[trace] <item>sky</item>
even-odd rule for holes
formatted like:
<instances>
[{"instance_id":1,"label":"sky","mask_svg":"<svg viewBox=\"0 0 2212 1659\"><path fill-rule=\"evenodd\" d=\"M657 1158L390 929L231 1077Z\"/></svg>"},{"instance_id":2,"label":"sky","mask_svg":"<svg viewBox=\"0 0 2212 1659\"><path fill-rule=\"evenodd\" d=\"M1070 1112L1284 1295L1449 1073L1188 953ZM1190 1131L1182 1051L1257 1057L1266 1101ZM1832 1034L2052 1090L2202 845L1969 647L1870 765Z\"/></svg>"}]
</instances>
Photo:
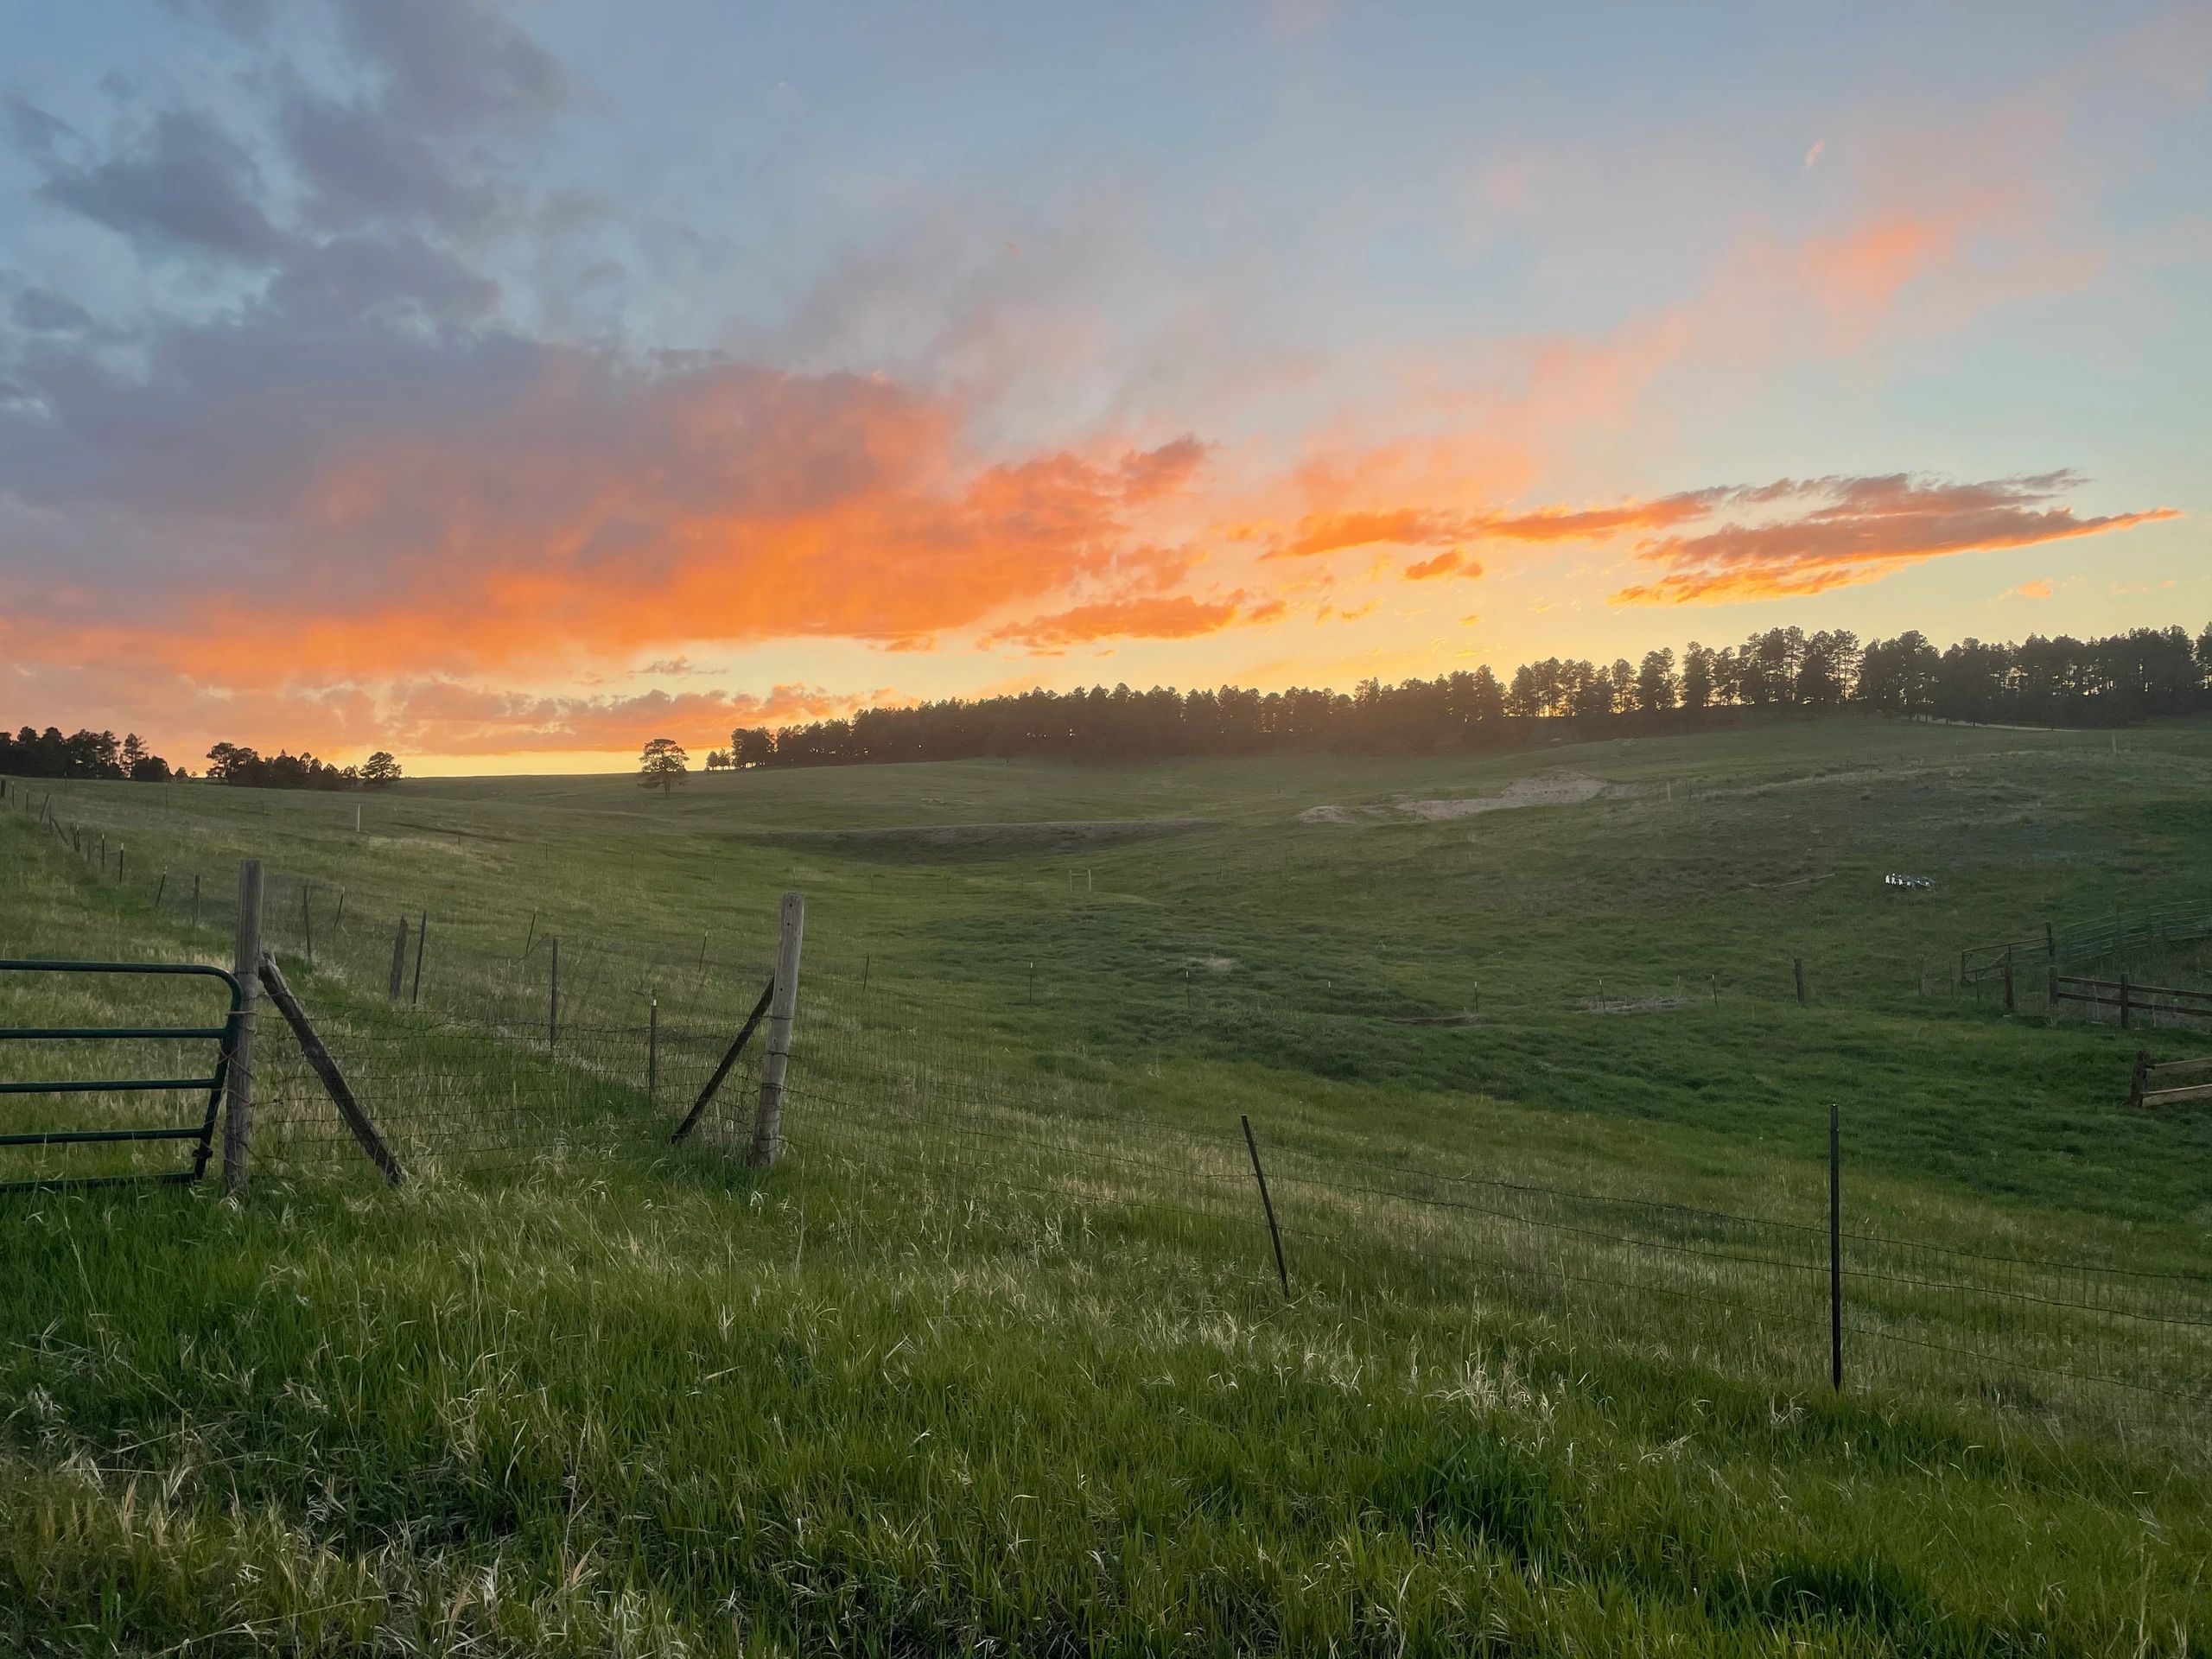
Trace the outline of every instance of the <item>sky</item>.
<instances>
[{"instance_id":1,"label":"sky","mask_svg":"<svg viewBox=\"0 0 2212 1659\"><path fill-rule=\"evenodd\" d=\"M449 0L0 0L0 722L132 730L185 766L217 740L354 761L382 747L417 773L611 769L660 734L692 747L875 702L1084 685L1350 685L1560 655L1605 659L1779 626L2000 639L2212 620L2212 5L1356 5L1325 0L1086 6Z\"/></svg>"}]
</instances>

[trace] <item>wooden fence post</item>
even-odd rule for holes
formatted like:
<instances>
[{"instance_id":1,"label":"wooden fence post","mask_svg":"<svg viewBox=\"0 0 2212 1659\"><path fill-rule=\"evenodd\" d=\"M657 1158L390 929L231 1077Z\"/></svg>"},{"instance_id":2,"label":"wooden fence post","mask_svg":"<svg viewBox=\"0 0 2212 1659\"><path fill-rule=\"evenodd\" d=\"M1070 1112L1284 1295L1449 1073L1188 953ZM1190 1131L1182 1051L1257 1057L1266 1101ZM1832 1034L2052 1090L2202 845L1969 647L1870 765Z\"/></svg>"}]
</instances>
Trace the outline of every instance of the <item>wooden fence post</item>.
<instances>
[{"instance_id":1,"label":"wooden fence post","mask_svg":"<svg viewBox=\"0 0 2212 1659\"><path fill-rule=\"evenodd\" d=\"M2003 966L2004 1007L2007 1013L2016 1012L2015 978L2012 961L2009 950Z\"/></svg>"},{"instance_id":2,"label":"wooden fence post","mask_svg":"<svg viewBox=\"0 0 2212 1659\"><path fill-rule=\"evenodd\" d=\"M2128 975L2124 970L2120 974L2119 985L2119 1003L2120 1022L2123 1030L2131 1027L2131 992Z\"/></svg>"},{"instance_id":3,"label":"wooden fence post","mask_svg":"<svg viewBox=\"0 0 2212 1659\"><path fill-rule=\"evenodd\" d=\"M303 880L302 886L302 912L306 959L312 967L315 958L312 925L311 899L312 882Z\"/></svg>"},{"instance_id":4,"label":"wooden fence post","mask_svg":"<svg viewBox=\"0 0 2212 1659\"><path fill-rule=\"evenodd\" d=\"M1802 1007L1807 1005L1807 992L1803 963L1801 957L1793 961L1793 968L1796 1000Z\"/></svg>"},{"instance_id":5,"label":"wooden fence post","mask_svg":"<svg viewBox=\"0 0 2212 1659\"><path fill-rule=\"evenodd\" d=\"M548 1046L550 1054L557 1046L559 997L559 940L557 936L550 936L549 939L550 967L549 1001Z\"/></svg>"},{"instance_id":6,"label":"wooden fence post","mask_svg":"<svg viewBox=\"0 0 2212 1659\"><path fill-rule=\"evenodd\" d=\"M1829 1187L1831 1381L1833 1389L1840 1394L1843 1385L1843 1344L1840 1205L1840 1106L1832 1100L1829 1115Z\"/></svg>"},{"instance_id":7,"label":"wooden fence post","mask_svg":"<svg viewBox=\"0 0 2212 1659\"><path fill-rule=\"evenodd\" d=\"M671 1144L677 1144L687 1139L718 1092L758 1026L767 1015L776 995L775 982L772 979L763 988L752 1010L685 1116L671 1134Z\"/></svg>"},{"instance_id":8,"label":"wooden fence post","mask_svg":"<svg viewBox=\"0 0 2212 1659\"><path fill-rule=\"evenodd\" d=\"M196 872L193 878L193 892L191 911L191 926L196 930L200 921L200 906L201 876Z\"/></svg>"},{"instance_id":9,"label":"wooden fence post","mask_svg":"<svg viewBox=\"0 0 2212 1659\"><path fill-rule=\"evenodd\" d=\"M760 1092L748 1163L756 1168L773 1165L780 1147L780 1119L795 1015L805 906L804 894L792 891L783 895L774 982L770 1006L768 1043L761 1067Z\"/></svg>"},{"instance_id":10,"label":"wooden fence post","mask_svg":"<svg viewBox=\"0 0 2212 1659\"><path fill-rule=\"evenodd\" d=\"M410 1010L418 1005L420 987L427 937L427 911L423 911L419 917L416 939L416 956L410 995Z\"/></svg>"},{"instance_id":11,"label":"wooden fence post","mask_svg":"<svg viewBox=\"0 0 2212 1659\"><path fill-rule=\"evenodd\" d=\"M388 983L388 1001L396 1006L401 991L405 966L408 940L408 925L403 915L399 919L392 950Z\"/></svg>"},{"instance_id":12,"label":"wooden fence post","mask_svg":"<svg viewBox=\"0 0 2212 1659\"><path fill-rule=\"evenodd\" d=\"M243 1193L248 1180L252 1104L252 1063L261 945L263 870L259 859L246 859L239 866L239 908L233 961L241 1002L238 1030L226 1076L224 1137L224 1182L227 1193Z\"/></svg>"},{"instance_id":13,"label":"wooden fence post","mask_svg":"<svg viewBox=\"0 0 2212 1659\"><path fill-rule=\"evenodd\" d=\"M2143 1105L2148 1083L2151 1063L2147 1050L2140 1050L2136 1057L2131 1082L2130 1105L2139 1109Z\"/></svg>"},{"instance_id":14,"label":"wooden fence post","mask_svg":"<svg viewBox=\"0 0 2212 1659\"><path fill-rule=\"evenodd\" d=\"M647 1082L649 1106L657 1103L658 1073L658 1000L656 995L649 999L648 1049L647 1060Z\"/></svg>"},{"instance_id":15,"label":"wooden fence post","mask_svg":"<svg viewBox=\"0 0 2212 1659\"><path fill-rule=\"evenodd\" d=\"M317 1075L358 1143L393 1186L400 1184L404 1172L364 1109L298 1001L289 988L273 956L264 954L260 967L260 979L295 1033L305 1058Z\"/></svg>"},{"instance_id":16,"label":"wooden fence post","mask_svg":"<svg viewBox=\"0 0 2212 1659\"><path fill-rule=\"evenodd\" d=\"M1287 1300L1290 1294L1280 1231L1253 1131L1247 1115L1239 1115L1270 1236L1282 1294Z\"/></svg>"}]
</instances>

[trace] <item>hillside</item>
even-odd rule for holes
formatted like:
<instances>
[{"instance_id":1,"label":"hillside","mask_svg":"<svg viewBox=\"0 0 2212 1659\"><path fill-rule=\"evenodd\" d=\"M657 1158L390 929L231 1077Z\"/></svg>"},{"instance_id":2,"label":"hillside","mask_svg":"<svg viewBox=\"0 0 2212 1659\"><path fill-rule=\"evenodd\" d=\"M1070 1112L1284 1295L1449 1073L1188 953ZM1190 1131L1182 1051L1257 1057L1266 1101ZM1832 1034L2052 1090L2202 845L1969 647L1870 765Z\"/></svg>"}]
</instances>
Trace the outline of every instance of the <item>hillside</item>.
<instances>
[{"instance_id":1,"label":"hillside","mask_svg":"<svg viewBox=\"0 0 2212 1659\"><path fill-rule=\"evenodd\" d=\"M2133 1058L2212 1052L2212 1034L2046 1019L2037 963L2008 1016L1995 982L1955 984L1961 950L2212 898L2212 724L2084 735L1837 720L1480 759L1199 760L1125 766L973 762L700 776L668 800L621 778L423 780L359 799L188 785L11 785L0 810L0 931L10 955L226 962L238 859L265 861L270 939L410 1169L397 1192L378 1186L272 1033L255 1184L233 1203L213 1185L0 1196L0 1638L28 1651L929 1652L2196 1652L2212 1618L2203 1378L2212 1372L2212 1111L2130 1112ZM748 1171L749 1068L684 1147L666 1135L759 992L784 890L809 906L784 1159ZM183 992L0 975L0 1021L54 1026L181 1013ZM1847 1387L1830 1389L1827 1211L1831 1103L1847 1172ZM15 1043L7 1076L99 1077L80 1044ZM111 1173L157 1154L5 1147L24 1169ZM11 1098L16 1117L126 1122L144 1100ZM385 976L403 916L425 953L419 991L388 1008ZM1286 1263L1281 1286L1239 1117L1267 1164ZM2202 939L2160 947L2160 971L2212 984ZM640 1055L649 998L662 1062L648 1096Z\"/></svg>"}]
</instances>

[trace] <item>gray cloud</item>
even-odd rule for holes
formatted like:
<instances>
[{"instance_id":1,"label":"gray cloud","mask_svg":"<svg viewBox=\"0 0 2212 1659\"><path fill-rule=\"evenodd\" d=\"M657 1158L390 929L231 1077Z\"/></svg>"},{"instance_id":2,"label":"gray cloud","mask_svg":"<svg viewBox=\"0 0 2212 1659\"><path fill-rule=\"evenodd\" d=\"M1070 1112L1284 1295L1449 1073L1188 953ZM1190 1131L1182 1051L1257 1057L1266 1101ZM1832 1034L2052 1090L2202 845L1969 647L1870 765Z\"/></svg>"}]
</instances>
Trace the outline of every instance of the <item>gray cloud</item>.
<instances>
[{"instance_id":1,"label":"gray cloud","mask_svg":"<svg viewBox=\"0 0 2212 1659\"><path fill-rule=\"evenodd\" d=\"M268 289L268 303L273 311L295 322L315 326L343 325L375 312L410 312L441 323L477 322L488 315L498 303L499 289L450 253L409 233L386 237L350 236L335 238L302 251L284 268Z\"/></svg>"},{"instance_id":2,"label":"gray cloud","mask_svg":"<svg viewBox=\"0 0 2212 1659\"><path fill-rule=\"evenodd\" d=\"M75 137L68 125L19 94L10 93L0 98L0 116L10 143L33 160L43 165L50 164L62 144Z\"/></svg>"},{"instance_id":3,"label":"gray cloud","mask_svg":"<svg viewBox=\"0 0 2212 1659\"><path fill-rule=\"evenodd\" d=\"M124 235L143 247L208 252L250 264L273 264L292 248L292 239L276 227L259 202L265 188L257 166L249 150L213 119L199 111L180 109L161 112L137 143L86 166L70 165L50 142L29 151L47 172L41 195Z\"/></svg>"},{"instance_id":4,"label":"gray cloud","mask_svg":"<svg viewBox=\"0 0 2212 1659\"><path fill-rule=\"evenodd\" d=\"M499 210L501 192L486 180L466 178L410 124L377 106L324 97L302 88L288 95L279 113L278 128L288 153L313 192L306 210L322 226L348 228L373 221L424 222L449 230L484 222Z\"/></svg>"},{"instance_id":5,"label":"gray cloud","mask_svg":"<svg viewBox=\"0 0 2212 1659\"><path fill-rule=\"evenodd\" d=\"M570 97L569 80L559 63L525 32L487 0L334 0L348 41L383 71L387 102L393 114L423 128L448 132L485 127L529 128L558 113Z\"/></svg>"},{"instance_id":6,"label":"gray cloud","mask_svg":"<svg viewBox=\"0 0 2212 1659\"><path fill-rule=\"evenodd\" d=\"M179 16L200 18L241 37L252 38L264 35L275 20L275 0L162 0L164 6Z\"/></svg>"},{"instance_id":7,"label":"gray cloud","mask_svg":"<svg viewBox=\"0 0 2212 1659\"><path fill-rule=\"evenodd\" d=\"M16 324L29 331L40 334L73 334L90 331L95 321L86 309L66 297L34 286L17 294L11 310Z\"/></svg>"}]
</instances>

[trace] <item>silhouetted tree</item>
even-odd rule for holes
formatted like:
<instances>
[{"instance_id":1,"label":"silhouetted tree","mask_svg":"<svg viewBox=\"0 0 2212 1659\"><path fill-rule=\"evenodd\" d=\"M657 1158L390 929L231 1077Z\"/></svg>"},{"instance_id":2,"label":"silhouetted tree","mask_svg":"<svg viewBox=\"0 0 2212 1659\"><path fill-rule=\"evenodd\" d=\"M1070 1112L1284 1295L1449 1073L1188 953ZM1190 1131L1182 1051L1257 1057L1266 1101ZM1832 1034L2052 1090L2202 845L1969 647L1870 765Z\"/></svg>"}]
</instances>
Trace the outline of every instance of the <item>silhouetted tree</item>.
<instances>
[{"instance_id":1,"label":"silhouetted tree","mask_svg":"<svg viewBox=\"0 0 2212 1659\"><path fill-rule=\"evenodd\" d=\"M1637 674L1635 690L1636 708L1646 715L1670 713L1678 704L1679 689L1675 672L1675 656L1671 649L1662 648L1648 652L1642 659Z\"/></svg>"},{"instance_id":2,"label":"silhouetted tree","mask_svg":"<svg viewBox=\"0 0 2212 1659\"><path fill-rule=\"evenodd\" d=\"M639 780L642 786L649 789L658 787L667 796L673 788L688 781L688 756L684 749L672 739L659 737L648 741L640 753Z\"/></svg>"}]
</instances>

